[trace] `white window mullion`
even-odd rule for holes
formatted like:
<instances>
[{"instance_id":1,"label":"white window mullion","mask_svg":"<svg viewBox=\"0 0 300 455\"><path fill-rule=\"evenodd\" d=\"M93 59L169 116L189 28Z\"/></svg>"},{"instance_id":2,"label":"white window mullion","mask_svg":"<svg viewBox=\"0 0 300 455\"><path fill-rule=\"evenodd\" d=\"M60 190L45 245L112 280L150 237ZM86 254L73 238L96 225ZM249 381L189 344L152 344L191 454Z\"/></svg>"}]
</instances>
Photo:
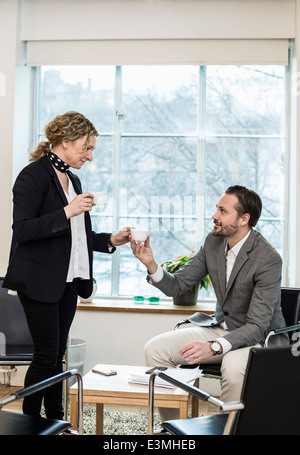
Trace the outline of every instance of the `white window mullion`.
<instances>
[{"instance_id":1,"label":"white window mullion","mask_svg":"<svg viewBox=\"0 0 300 455\"><path fill-rule=\"evenodd\" d=\"M293 158L291 154L294 149L294 144L291 139L292 130L294 126L292 113L294 108L295 93L292 92L293 71L294 51L294 43L290 41L289 54L289 65L286 66L285 75L286 87L286 121L285 125L286 131L286 142L285 165L285 197L284 208L285 224L283 248L284 252L283 256L282 281L285 286L295 286L295 274L290 272L295 269L295 248L292 248L289 239L293 237L291 229L294 220L293 219L295 211L291 208L294 202L294 191L290 191L293 189L295 183L291 174Z\"/></svg>"},{"instance_id":2,"label":"white window mullion","mask_svg":"<svg viewBox=\"0 0 300 455\"><path fill-rule=\"evenodd\" d=\"M196 226L196 242L200 244L203 240L204 234L205 204L204 202L205 190L205 184L204 161L205 152L206 134L206 66L199 66L199 83L198 106L198 143L197 166L197 181L196 214L197 219Z\"/></svg>"},{"instance_id":3,"label":"white window mullion","mask_svg":"<svg viewBox=\"0 0 300 455\"><path fill-rule=\"evenodd\" d=\"M120 165L121 143L121 118L119 114L121 109L122 93L122 70L120 66L117 66L115 73L115 84L114 107L114 146L113 150L114 156L114 167L113 171L114 175L113 184L113 232L117 232L120 228L119 223L119 217L120 209L119 205L120 183ZM112 258L112 274L111 291L113 296L119 296L119 265L120 263L119 250L118 247Z\"/></svg>"},{"instance_id":4,"label":"white window mullion","mask_svg":"<svg viewBox=\"0 0 300 455\"><path fill-rule=\"evenodd\" d=\"M41 67L34 67L32 73L32 126L30 142L31 144L31 149L33 149L40 140L42 140L41 116Z\"/></svg>"}]
</instances>

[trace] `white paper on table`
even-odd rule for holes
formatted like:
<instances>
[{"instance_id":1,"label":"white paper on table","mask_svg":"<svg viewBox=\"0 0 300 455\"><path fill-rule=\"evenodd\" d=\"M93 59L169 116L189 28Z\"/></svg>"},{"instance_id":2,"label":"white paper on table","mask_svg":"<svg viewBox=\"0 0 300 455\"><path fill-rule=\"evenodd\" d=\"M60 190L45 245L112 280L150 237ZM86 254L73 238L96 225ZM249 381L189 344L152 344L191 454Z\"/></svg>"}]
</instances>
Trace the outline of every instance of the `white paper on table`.
<instances>
[{"instance_id":1,"label":"white paper on table","mask_svg":"<svg viewBox=\"0 0 300 455\"><path fill-rule=\"evenodd\" d=\"M198 378L202 376L202 372L199 368L187 369L175 368L173 369L168 369L162 372L178 380L187 383L195 381ZM149 381L151 374L137 374L133 372L129 376L128 382L133 383L145 384L149 384ZM155 381L155 386L170 388L177 388L176 386L164 380L158 376L156 376Z\"/></svg>"}]
</instances>

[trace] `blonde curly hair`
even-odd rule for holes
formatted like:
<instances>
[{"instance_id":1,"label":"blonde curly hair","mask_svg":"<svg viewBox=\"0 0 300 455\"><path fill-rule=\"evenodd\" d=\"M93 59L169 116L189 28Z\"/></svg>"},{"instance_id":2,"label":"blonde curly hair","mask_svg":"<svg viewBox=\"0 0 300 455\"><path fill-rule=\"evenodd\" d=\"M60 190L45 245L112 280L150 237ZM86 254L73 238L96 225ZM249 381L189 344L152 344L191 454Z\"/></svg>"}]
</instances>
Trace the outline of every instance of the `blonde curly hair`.
<instances>
[{"instance_id":1,"label":"blonde curly hair","mask_svg":"<svg viewBox=\"0 0 300 455\"><path fill-rule=\"evenodd\" d=\"M44 133L47 140L40 142L34 151L30 155L30 161L37 161L47 154L53 147L59 144L63 141L69 141L71 142L87 135L86 145L88 144L90 137L99 135L99 134L95 127L84 115L74 111L70 111L60 115L58 115L45 126Z\"/></svg>"}]
</instances>

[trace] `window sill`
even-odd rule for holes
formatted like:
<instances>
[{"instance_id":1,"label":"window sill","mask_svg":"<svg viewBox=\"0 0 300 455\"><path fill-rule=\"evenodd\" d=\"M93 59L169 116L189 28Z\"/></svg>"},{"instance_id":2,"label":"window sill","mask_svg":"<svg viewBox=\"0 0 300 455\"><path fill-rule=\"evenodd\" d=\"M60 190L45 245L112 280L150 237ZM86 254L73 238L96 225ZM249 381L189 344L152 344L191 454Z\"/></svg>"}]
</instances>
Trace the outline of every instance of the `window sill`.
<instances>
[{"instance_id":1,"label":"window sill","mask_svg":"<svg viewBox=\"0 0 300 455\"><path fill-rule=\"evenodd\" d=\"M185 314L189 315L199 311L208 314L213 314L214 304L211 302L199 301L195 306L175 306L171 300L162 300L157 304L151 304L146 301L142 303L136 303L129 299L96 298L91 302L87 302L85 303L79 302L77 306L77 310L82 311L84 310L89 311L102 311L121 312L144 313L176 314Z\"/></svg>"}]
</instances>

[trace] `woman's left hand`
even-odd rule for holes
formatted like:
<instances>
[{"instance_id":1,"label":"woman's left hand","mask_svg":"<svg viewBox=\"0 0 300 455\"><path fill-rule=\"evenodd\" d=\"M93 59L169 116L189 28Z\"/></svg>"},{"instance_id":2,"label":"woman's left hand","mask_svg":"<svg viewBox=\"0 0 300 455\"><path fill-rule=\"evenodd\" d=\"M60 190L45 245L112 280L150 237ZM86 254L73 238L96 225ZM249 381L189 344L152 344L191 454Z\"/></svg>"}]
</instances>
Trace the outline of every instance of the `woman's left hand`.
<instances>
[{"instance_id":1,"label":"woman's left hand","mask_svg":"<svg viewBox=\"0 0 300 455\"><path fill-rule=\"evenodd\" d=\"M119 246L125 244L129 242L130 229L132 228L128 227L124 227L117 233L113 235L112 235L110 239L113 246Z\"/></svg>"}]
</instances>

